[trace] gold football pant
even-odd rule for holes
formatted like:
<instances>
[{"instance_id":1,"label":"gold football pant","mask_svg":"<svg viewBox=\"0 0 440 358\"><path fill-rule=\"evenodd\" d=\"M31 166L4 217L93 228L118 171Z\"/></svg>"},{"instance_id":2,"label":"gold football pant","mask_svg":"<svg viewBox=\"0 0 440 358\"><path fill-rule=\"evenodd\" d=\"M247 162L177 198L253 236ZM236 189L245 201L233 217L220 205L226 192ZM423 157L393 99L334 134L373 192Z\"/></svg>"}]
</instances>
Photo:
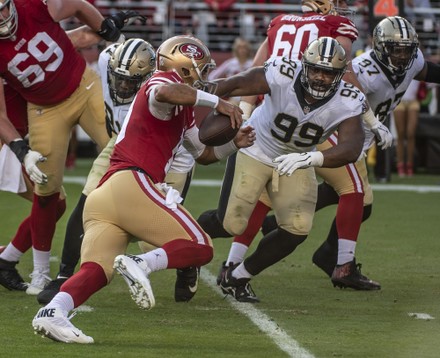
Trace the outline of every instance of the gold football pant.
<instances>
[{"instance_id":1,"label":"gold football pant","mask_svg":"<svg viewBox=\"0 0 440 358\"><path fill-rule=\"evenodd\" d=\"M43 156L47 157L47 161L38 164L39 168L48 176L48 183L44 185L35 185L35 192L41 196L48 196L60 190L62 184L65 162L72 128L78 123L84 130L98 145L100 149L105 147L109 139L105 126L105 119L104 104L100 78L93 70L86 68L80 85L72 95L61 103L55 105L41 106L30 103L28 105L28 112L30 147L34 150L40 152Z\"/></svg>"},{"instance_id":2,"label":"gold football pant","mask_svg":"<svg viewBox=\"0 0 440 358\"><path fill-rule=\"evenodd\" d=\"M81 262L95 262L102 266L109 280L111 279L113 272L113 261L116 256L124 253L131 238L133 237L158 247L176 239L190 240L202 244L212 246L211 240L185 208L179 204L174 211L165 205L165 193L157 188L146 175L135 171L125 170L114 174L100 187L92 191L86 201L83 215L85 232L81 250Z\"/></svg>"}]
</instances>

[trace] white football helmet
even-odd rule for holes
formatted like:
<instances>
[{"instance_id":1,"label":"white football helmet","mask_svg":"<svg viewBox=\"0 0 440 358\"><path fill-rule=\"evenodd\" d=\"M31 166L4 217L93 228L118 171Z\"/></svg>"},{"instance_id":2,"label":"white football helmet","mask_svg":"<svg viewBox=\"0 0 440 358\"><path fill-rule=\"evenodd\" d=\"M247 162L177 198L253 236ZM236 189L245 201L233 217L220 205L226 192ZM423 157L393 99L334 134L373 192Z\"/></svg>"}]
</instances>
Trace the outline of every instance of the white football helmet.
<instances>
[{"instance_id":1,"label":"white football helmet","mask_svg":"<svg viewBox=\"0 0 440 358\"><path fill-rule=\"evenodd\" d=\"M346 70L347 64L346 55L345 51L338 41L330 37L320 37L309 44L304 53L301 60L303 65L303 68L301 76L301 83L304 89L315 99L323 99L333 94L338 88L342 78ZM334 77L331 83L323 83L322 80L311 80L309 73L312 68L319 69L332 74Z\"/></svg>"},{"instance_id":2,"label":"white football helmet","mask_svg":"<svg viewBox=\"0 0 440 358\"><path fill-rule=\"evenodd\" d=\"M378 60L388 68L394 75L403 75L412 65L417 55L419 44L417 33L407 19L397 16L392 16L384 19L378 23L373 32L373 48Z\"/></svg>"},{"instance_id":3,"label":"white football helmet","mask_svg":"<svg viewBox=\"0 0 440 358\"><path fill-rule=\"evenodd\" d=\"M13 0L0 0L0 39L9 39L14 38L17 31L18 21L18 17L16 9ZM7 15L3 15L6 13L7 11Z\"/></svg>"},{"instance_id":4,"label":"white football helmet","mask_svg":"<svg viewBox=\"0 0 440 358\"><path fill-rule=\"evenodd\" d=\"M209 50L202 41L194 37L183 35L181 36L175 36L167 40L161 44L156 53L157 69L163 71L176 71L185 83L195 88L210 92L215 88L215 84L207 80L210 71L215 68L215 63L212 58Z\"/></svg>"},{"instance_id":5,"label":"white football helmet","mask_svg":"<svg viewBox=\"0 0 440 358\"><path fill-rule=\"evenodd\" d=\"M110 96L116 105L122 105L131 103L142 84L152 75L155 70L156 56L153 47L147 42L141 39L136 38L132 38L119 45L113 53L109 61L107 70L108 72L108 80Z\"/></svg>"}]
</instances>

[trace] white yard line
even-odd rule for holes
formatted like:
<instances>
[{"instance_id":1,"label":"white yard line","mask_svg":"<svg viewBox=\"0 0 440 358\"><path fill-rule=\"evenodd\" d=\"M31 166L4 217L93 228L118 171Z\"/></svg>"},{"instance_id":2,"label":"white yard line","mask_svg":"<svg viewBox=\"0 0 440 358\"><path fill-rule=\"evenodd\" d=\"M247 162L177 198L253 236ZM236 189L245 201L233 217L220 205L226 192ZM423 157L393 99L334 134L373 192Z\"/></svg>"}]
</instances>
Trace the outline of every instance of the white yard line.
<instances>
[{"instance_id":1,"label":"white yard line","mask_svg":"<svg viewBox=\"0 0 440 358\"><path fill-rule=\"evenodd\" d=\"M274 320L259 310L252 303L241 303L232 298L226 297L231 306L249 319L256 326L263 332L283 351L288 354L289 357L298 358L313 358L315 356L300 346L298 342L287 334L282 328L278 326ZM205 283L214 291L222 297L224 296L216 285L216 277L205 269L201 269L201 280Z\"/></svg>"},{"instance_id":2,"label":"white yard line","mask_svg":"<svg viewBox=\"0 0 440 358\"><path fill-rule=\"evenodd\" d=\"M436 192L440 192L440 185L415 185L393 184L371 184L373 190L380 191L406 191L424 193ZM222 182L221 180L201 180L195 179L191 181L191 185L201 187L220 187ZM86 177L76 176L64 176L64 182L67 183L80 184L84 185L86 181Z\"/></svg>"}]
</instances>

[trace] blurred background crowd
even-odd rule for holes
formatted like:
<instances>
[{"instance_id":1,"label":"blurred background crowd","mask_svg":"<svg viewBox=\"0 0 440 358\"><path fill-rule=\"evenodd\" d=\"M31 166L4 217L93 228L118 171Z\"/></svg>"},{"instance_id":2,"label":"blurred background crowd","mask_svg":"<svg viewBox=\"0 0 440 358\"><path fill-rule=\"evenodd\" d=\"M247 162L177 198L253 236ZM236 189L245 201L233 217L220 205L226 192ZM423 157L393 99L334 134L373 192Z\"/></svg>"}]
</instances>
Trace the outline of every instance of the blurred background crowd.
<instances>
[{"instance_id":1,"label":"blurred background crowd","mask_svg":"<svg viewBox=\"0 0 440 358\"><path fill-rule=\"evenodd\" d=\"M300 0L201 0L165 0L155 1L133 0L89 0L106 16L124 9L136 10L146 17L146 23L136 22L124 30L126 37L139 37L149 42L156 48L169 37L181 34L193 34L205 42L208 46L219 68L216 76L226 76L232 74L230 65L220 66L226 61L232 61L237 70L243 70L250 66L255 51L265 38L268 25L275 16L284 13L301 14ZM404 97L402 103L391 118L388 123L395 137L395 146L382 154L379 150L370 154L369 163L374 169L374 176L378 182L390 182L390 172L396 172L401 177L410 177L418 171L433 173L440 173L440 119L438 115L440 104L440 92L436 87L415 81ZM348 2L353 13L350 17L359 30L359 38L353 45L353 57L371 47L371 32L375 25L386 16L399 15L407 18L414 26L419 36L421 47L426 59L438 63L440 59L440 0L353 0ZM77 154L83 155L93 147L83 132L72 132L71 151L66 163L67 168L73 168ZM103 47L97 46L80 50L90 65L94 66ZM79 24L72 20L63 24L66 29L77 27ZM406 162L414 163L407 168Z\"/></svg>"}]
</instances>

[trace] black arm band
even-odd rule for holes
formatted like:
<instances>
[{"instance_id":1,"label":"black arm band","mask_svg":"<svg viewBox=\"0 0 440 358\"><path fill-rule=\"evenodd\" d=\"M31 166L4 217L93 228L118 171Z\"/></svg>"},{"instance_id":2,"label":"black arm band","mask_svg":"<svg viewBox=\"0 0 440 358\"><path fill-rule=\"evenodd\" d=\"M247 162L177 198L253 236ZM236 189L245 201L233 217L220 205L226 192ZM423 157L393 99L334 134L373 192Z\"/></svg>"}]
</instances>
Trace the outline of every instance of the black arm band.
<instances>
[{"instance_id":1,"label":"black arm band","mask_svg":"<svg viewBox=\"0 0 440 358\"><path fill-rule=\"evenodd\" d=\"M12 151L16 155L20 162L23 162L24 158L29 151L31 149L23 139L19 139L21 140L16 140L9 143L9 146Z\"/></svg>"},{"instance_id":2,"label":"black arm band","mask_svg":"<svg viewBox=\"0 0 440 358\"><path fill-rule=\"evenodd\" d=\"M424 79L426 82L435 83L440 83L440 66L431 62L427 61L427 69L426 78Z\"/></svg>"},{"instance_id":3,"label":"black arm band","mask_svg":"<svg viewBox=\"0 0 440 358\"><path fill-rule=\"evenodd\" d=\"M105 18L107 19L104 19L101 25L101 30L96 33L103 38L105 40L111 42L116 42L119 38L121 36L121 32L120 31L116 26L113 20L109 18Z\"/></svg>"}]
</instances>

